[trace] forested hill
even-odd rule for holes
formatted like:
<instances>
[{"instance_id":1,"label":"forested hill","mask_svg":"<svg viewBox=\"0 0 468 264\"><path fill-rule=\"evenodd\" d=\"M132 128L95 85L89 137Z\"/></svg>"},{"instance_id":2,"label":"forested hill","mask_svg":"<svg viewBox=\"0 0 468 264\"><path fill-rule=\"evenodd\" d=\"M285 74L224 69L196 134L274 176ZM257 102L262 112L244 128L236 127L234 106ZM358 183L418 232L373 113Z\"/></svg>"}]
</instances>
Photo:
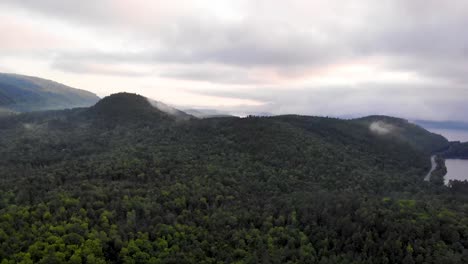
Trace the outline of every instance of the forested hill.
<instances>
[{"instance_id":1,"label":"forested hill","mask_svg":"<svg viewBox=\"0 0 468 264\"><path fill-rule=\"evenodd\" d=\"M171 113L155 108L144 97L123 93L105 98L90 108L23 114L0 118L0 259L5 263L169 263L466 263L468 243L466 196L449 189L422 181L430 166L428 146L441 144L443 140L430 133L400 125L398 130L387 131L369 121L303 116L191 118L180 119ZM391 122L382 116L385 127ZM427 146L418 147L416 142L424 142Z\"/></svg>"},{"instance_id":2,"label":"forested hill","mask_svg":"<svg viewBox=\"0 0 468 264\"><path fill-rule=\"evenodd\" d=\"M428 131L421 127L404 119L386 116L379 116L370 116L357 119L354 121L362 122L365 124L369 125L370 129L376 133L390 137L392 137L396 140L400 140L405 141L412 145L413 147L418 148L428 153L433 153L446 149L449 143L447 139L440 135L428 132Z\"/></svg>"},{"instance_id":3,"label":"forested hill","mask_svg":"<svg viewBox=\"0 0 468 264\"><path fill-rule=\"evenodd\" d=\"M56 82L35 77L13 74L0 73L0 112L12 111L13 112L23 112L58 109L62 109L78 107L86 107L95 104L99 99L95 94L85 91L66 86Z\"/></svg>"}]
</instances>

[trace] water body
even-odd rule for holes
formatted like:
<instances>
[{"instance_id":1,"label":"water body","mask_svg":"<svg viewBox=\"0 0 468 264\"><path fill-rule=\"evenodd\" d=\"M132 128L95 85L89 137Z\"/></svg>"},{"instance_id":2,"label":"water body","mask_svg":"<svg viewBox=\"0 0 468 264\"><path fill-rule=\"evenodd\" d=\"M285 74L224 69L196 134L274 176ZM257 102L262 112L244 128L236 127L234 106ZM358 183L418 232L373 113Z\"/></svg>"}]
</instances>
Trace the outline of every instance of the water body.
<instances>
[{"instance_id":1,"label":"water body","mask_svg":"<svg viewBox=\"0 0 468 264\"><path fill-rule=\"evenodd\" d=\"M450 141L455 141L468 142L468 131L466 130L462 130L442 129L429 129L429 131L442 135Z\"/></svg>"},{"instance_id":2,"label":"water body","mask_svg":"<svg viewBox=\"0 0 468 264\"><path fill-rule=\"evenodd\" d=\"M454 159L447 159L445 162L447 169L447 173L444 177L445 184L448 184L449 180L468 180L468 160Z\"/></svg>"},{"instance_id":3,"label":"water body","mask_svg":"<svg viewBox=\"0 0 468 264\"><path fill-rule=\"evenodd\" d=\"M468 180L468 160L454 159L448 159L444 162L447 168L447 173L444 177L445 184L448 184L449 180ZM442 135L451 141L455 141L468 142L468 131L466 130L439 129L430 129L430 131ZM428 179L427 175L425 179Z\"/></svg>"}]
</instances>

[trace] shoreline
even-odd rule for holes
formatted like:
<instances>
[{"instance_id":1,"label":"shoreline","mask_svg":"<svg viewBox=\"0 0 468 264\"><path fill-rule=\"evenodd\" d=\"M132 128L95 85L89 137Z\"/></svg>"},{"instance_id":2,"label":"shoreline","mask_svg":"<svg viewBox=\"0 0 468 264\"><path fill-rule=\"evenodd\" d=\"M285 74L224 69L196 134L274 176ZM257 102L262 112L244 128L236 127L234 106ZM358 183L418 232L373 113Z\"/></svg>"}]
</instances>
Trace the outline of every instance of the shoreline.
<instances>
[{"instance_id":1,"label":"shoreline","mask_svg":"<svg viewBox=\"0 0 468 264\"><path fill-rule=\"evenodd\" d=\"M447 173L447 168L445 164L445 159L441 156L438 154L436 154L431 156L431 169L427 175L425 176L424 181L427 181L433 183L437 185L445 185L445 182L444 177Z\"/></svg>"},{"instance_id":2,"label":"shoreline","mask_svg":"<svg viewBox=\"0 0 468 264\"><path fill-rule=\"evenodd\" d=\"M432 173L433 173L437 166L435 159L436 155L432 155L430 158L431 162L431 168L427 174L424 178L424 181L428 181L429 182L431 178Z\"/></svg>"}]
</instances>

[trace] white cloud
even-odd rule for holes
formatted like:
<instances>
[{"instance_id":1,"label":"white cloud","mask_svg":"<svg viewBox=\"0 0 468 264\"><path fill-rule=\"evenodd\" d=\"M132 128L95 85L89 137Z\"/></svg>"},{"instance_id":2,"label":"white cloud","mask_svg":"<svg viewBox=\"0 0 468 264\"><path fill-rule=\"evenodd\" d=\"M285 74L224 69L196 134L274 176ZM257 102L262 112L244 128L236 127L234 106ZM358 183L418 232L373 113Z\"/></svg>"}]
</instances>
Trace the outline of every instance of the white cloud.
<instances>
[{"instance_id":1,"label":"white cloud","mask_svg":"<svg viewBox=\"0 0 468 264\"><path fill-rule=\"evenodd\" d=\"M385 123L386 122L380 121L376 121L378 122L372 122L369 126L369 130L374 133L380 135L386 135L394 132L395 131L395 127L393 125Z\"/></svg>"},{"instance_id":2,"label":"white cloud","mask_svg":"<svg viewBox=\"0 0 468 264\"><path fill-rule=\"evenodd\" d=\"M137 92L172 104L226 107L234 111L249 109L277 113L327 114L334 115L384 113L404 116L440 119L467 118L461 114L463 98L467 98L468 37L465 33L468 22L468 2L460 0L446 2L414 0L375 1L371 0L331 1L278 0L238 1L175 1L113 0L72 2L57 0L3 0L0 4L0 18L6 22L1 24L0 59L2 69L49 78L95 92L100 95L123 90Z\"/></svg>"}]
</instances>

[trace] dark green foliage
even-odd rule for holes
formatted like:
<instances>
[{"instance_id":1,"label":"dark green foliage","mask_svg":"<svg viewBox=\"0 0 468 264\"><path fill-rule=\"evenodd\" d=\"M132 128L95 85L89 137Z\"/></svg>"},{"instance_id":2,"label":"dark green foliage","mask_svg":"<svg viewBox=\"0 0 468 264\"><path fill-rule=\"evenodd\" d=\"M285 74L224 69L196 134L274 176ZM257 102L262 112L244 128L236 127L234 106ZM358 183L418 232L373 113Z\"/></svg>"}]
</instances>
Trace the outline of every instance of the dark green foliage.
<instances>
[{"instance_id":1,"label":"dark green foliage","mask_svg":"<svg viewBox=\"0 0 468 264\"><path fill-rule=\"evenodd\" d=\"M449 144L448 140L442 136L437 134L431 133L419 126L408 121L404 119L392 117L384 116L369 116L367 117L361 118L355 120L367 124L371 124L375 122L381 122L390 125L392 128L392 132L385 136L397 140L404 141L410 144L415 148L417 148L428 153L432 153L441 151L447 148Z\"/></svg>"},{"instance_id":2,"label":"dark green foliage","mask_svg":"<svg viewBox=\"0 0 468 264\"><path fill-rule=\"evenodd\" d=\"M182 122L149 106L146 101L136 95L120 94L105 99L92 108L25 114L0 119L0 258L6 263L466 263L468 259L467 197L461 192L423 182L423 178L430 166L429 155L408 142L371 133L367 124L354 120L296 116L194 119ZM428 143L433 137L428 133L429 137L421 140Z\"/></svg>"},{"instance_id":3,"label":"dark green foliage","mask_svg":"<svg viewBox=\"0 0 468 264\"><path fill-rule=\"evenodd\" d=\"M450 180L448 185L451 187L451 191L452 191L455 193L465 194L468 193L468 182L467 180L463 181L454 180Z\"/></svg>"},{"instance_id":4,"label":"dark green foliage","mask_svg":"<svg viewBox=\"0 0 468 264\"><path fill-rule=\"evenodd\" d=\"M447 168L445 165L445 161L441 156L437 155L435 158L436 166L435 170L431 173L430 180L433 183L437 185L443 185L444 183L444 177L447 173Z\"/></svg>"},{"instance_id":5,"label":"dark green foliage","mask_svg":"<svg viewBox=\"0 0 468 264\"><path fill-rule=\"evenodd\" d=\"M106 97L98 102L97 104L89 108L88 115L106 118L132 118L134 119L139 116L144 115L143 119L152 115L156 115L160 114L160 111L153 107L145 97L139 95L127 93L119 93L111 96Z\"/></svg>"},{"instance_id":6,"label":"dark green foliage","mask_svg":"<svg viewBox=\"0 0 468 264\"><path fill-rule=\"evenodd\" d=\"M468 159L468 142L460 143L462 142L450 142L450 147L441 154L446 158L457 159Z\"/></svg>"}]
</instances>

